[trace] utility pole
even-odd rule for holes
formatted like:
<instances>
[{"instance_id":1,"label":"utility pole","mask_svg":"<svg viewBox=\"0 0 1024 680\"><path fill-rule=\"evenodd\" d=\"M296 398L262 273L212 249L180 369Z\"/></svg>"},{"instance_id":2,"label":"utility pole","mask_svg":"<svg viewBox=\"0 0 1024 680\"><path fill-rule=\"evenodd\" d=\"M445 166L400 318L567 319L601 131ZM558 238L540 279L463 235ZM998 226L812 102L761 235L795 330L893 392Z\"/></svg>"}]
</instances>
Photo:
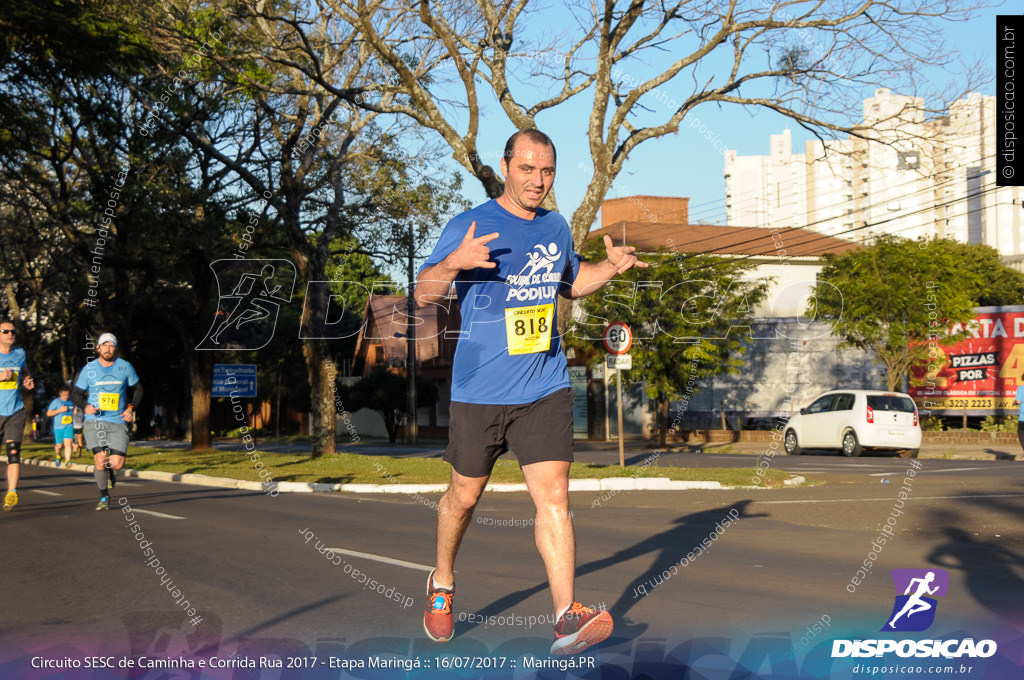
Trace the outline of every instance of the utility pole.
<instances>
[{"instance_id":1,"label":"utility pole","mask_svg":"<svg viewBox=\"0 0 1024 680\"><path fill-rule=\"evenodd\" d=\"M408 319L407 340L408 406L407 437L409 445L416 445L418 436L416 380L416 331L415 327L416 313L416 305L414 297L414 287L415 283L414 270L414 235L412 222L410 222L407 255L408 290L407 309Z\"/></svg>"}]
</instances>

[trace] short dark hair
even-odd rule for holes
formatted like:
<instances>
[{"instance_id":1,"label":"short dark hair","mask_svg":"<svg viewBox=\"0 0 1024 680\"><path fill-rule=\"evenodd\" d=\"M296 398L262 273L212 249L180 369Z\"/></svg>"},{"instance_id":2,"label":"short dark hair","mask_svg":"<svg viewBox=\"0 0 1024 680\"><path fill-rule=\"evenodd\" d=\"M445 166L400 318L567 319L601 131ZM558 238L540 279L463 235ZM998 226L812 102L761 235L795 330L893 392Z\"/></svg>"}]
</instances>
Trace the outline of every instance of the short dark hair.
<instances>
[{"instance_id":1,"label":"short dark hair","mask_svg":"<svg viewBox=\"0 0 1024 680\"><path fill-rule=\"evenodd\" d=\"M14 321L11 319L7 317L3 317L1 318L0 319L0 325L5 324L7 324L16 325Z\"/></svg>"},{"instance_id":2,"label":"short dark hair","mask_svg":"<svg viewBox=\"0 0 1024 680\"><path fill-rule=\"evenodd\" d=\"M65 383L65 384L60 385L58 389L58 393L68 391L66 392L71 392L71 387L70 385Z\"/></svg>"},{"instance_id":3,"label":"short dark hair","mask_svg":"<svg viewBox=\"0 0 1024 680\"><path fill-rule=\"evenodd\" d=\"M512 157L515 145L520 136L524 136L530 141L539 144L550 146L552 150L553 162L557 162L557 155L555 146L550 138L544 133L534 128L530 128L518 131L509 137L504 148L503 157L507 164Z\"/></svg>"}]
</instances>

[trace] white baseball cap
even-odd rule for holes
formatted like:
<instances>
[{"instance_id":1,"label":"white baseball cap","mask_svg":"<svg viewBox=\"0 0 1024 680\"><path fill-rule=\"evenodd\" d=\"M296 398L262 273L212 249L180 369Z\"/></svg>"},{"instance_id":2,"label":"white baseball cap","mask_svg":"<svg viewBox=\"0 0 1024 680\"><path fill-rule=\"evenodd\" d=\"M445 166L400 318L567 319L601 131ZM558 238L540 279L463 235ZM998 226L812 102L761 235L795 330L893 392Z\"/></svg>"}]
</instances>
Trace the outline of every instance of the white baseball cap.
<instances>
[{"instance_id":1,"label":"white baseball cap","mask_svg":"<svg viewBox=\"0 0 1024 680\"><path fill-rule=\"evenodd\" d=\"M118 343L116 337L111 333L102 333L99 337L96 343L97 347L107 342L112 343L116 347Z\"/></svg>"}]
</instances>

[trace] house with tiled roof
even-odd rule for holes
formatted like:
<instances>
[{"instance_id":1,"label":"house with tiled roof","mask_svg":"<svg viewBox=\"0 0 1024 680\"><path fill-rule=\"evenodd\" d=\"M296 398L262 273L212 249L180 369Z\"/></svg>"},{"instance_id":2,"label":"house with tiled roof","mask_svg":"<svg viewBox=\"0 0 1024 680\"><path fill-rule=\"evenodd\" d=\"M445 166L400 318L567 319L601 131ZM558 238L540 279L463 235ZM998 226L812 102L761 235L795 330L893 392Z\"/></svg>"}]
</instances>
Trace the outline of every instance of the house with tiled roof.
<instances>
[{"instance_id":1,"label":"house with tiled roof","mask_svg":"<svg viewBox=\"0 0 1024 680\"><path fill-rule=\"evenodd\" d=\"M385 295L372 295L367 301L364 311L364 322L358 334L352 367L352 378L365 376L376 366L384 366L396 374L406 375L408 351L407 335L411 326L415 325L416 371L420 378L434 382L438 389L438 403L430 407L420 407L417 420L422 437L446 437L451 381L451 368L461 319L456 301L450 298L446 304L432 304L422 308L415 308L412 316L409 315L407 296ZM378 417L369 412L361 411L358 415L357 430L380 436L382 426Z\"/></svg>"},{"instance_id":2,"label":"house with tiled roof","mask_svg":"<svg viewBox=\"0 0 1024 680\"><path fill-rule=\"evenodd\" d=\"M799 227L753 228L689 223L688 197L631 196L603 201L600 227L588 233L588 240L610 236L616 244L635 246L639 253L651 253L663 248L675 254L680 266L685 268L689 256L696 253L746 260L756 265L748 274L752 279L774 278L764 302L754 310L754 322L749 329L734 329L746 335L745 370L738 375L721 374L701 385L685 407L673 403L669 413L678 413L683 430L727 425L735 429L741 418L747 423L789 415L819 393L839 385L847 387L878 387L879 373L866 352L852 348L840 349L840 339L832 335L830 325L819 321L810 322L803 315L824 263L825 254L841 254L860 247L852 242ZM623 401L627 405L626 434L650 437L654 418L644 390L635 384ZM615 424L610 422L606 429L614 434ZM595 373L603 382L603 371Z\"/></svg>"},{"instance_id":3,"label":"house with tiled roof","mask_svg":"<svg viewBox=\"0 0 1024 680\"><path fill-rule=\"evenodd\" d=\"M754 311L758 317L796 317L801 315L805 301L822 268L824 254L840 254L859 247L855 243L799 227L753 228L688 223L688 197L631 196L603 201L601 212L601 227L589 233L587 239L598 239L607 234L617 243L635 246L639 252L653 252L662 247L680 255L680 264L684 267L687 253L703 253L747 260L757 265L751 274L752 278L773 277L775 281L764 303Z\"/></svg>"}]
</instances>

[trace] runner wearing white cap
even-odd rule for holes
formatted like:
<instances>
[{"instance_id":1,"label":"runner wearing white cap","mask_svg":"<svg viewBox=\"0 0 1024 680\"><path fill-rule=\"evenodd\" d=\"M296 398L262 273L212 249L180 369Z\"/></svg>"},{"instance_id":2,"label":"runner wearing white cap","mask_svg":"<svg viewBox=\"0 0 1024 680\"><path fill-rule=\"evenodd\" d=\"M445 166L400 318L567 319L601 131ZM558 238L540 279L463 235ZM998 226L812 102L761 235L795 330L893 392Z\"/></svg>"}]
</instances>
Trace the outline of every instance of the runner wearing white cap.
<instances>
[{"instance_id":1,"label":"runner wearing white cap","mask_svg":"<svg viewBox=\"0 0 1024 680\"><path fill-rule=\"evenodd\" d=\"M101 495L96 510L109 510L108 478L111 490L116 484L116 471L123 468L128 444L128 424L133 421L135 410L142 399L142 387L137 374L130 363L117 357L117 339L112 333L104 333L96 340L98 358L89 361L82 369L75 383L72 401L84 411L84 430L86 445L94 454L94 477Z\"/></svg>"}]
</instances>

